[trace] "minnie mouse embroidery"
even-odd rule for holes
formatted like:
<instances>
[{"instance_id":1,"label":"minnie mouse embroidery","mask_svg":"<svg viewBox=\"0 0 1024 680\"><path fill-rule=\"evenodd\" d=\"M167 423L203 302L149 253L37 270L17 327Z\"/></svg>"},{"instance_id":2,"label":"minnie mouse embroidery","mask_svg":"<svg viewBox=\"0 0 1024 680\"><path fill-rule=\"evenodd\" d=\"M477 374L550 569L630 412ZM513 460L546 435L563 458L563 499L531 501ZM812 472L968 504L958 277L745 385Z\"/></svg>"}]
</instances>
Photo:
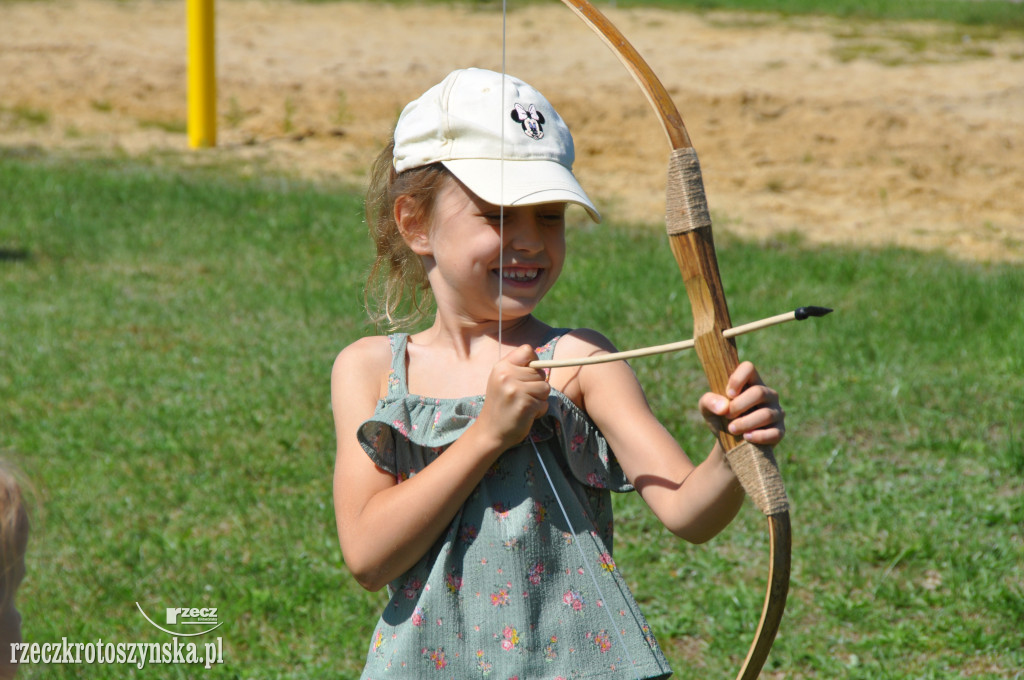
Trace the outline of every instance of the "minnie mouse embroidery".
<instances>
[{"instance_id":1,"label":"minnie mouse embroidery","mask_svg":"<svg viewBox=\"0 0 1024 680\"><path fill-rule=\"evenodd\" d=\"M545 135L541 126L546 122L543 116L531 103L528 110L518 103L516 103L511 113L511 118L521 124L523 130L526 135L536 140L540 140Z\"/></svg>"}]
</instances>

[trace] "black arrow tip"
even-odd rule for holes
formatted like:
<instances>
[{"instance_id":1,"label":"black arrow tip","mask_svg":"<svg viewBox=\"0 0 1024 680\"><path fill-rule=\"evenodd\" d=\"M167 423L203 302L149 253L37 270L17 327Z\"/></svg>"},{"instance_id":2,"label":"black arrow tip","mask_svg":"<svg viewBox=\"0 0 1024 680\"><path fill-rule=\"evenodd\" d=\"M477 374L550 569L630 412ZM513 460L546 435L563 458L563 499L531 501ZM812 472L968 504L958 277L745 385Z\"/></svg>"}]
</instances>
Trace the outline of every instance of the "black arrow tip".
<instances>
[{"instance_id":1,"label":"black arrow tip","mask_svg":"<svg viewBox=\"0 0 1024 680\"><path fill-rule=\"evenodd\" d=\"M811 317L820 317L826 315L834 311L830 308L816 306L806 306L796 309L794 313L795 319L801 321Z\"/></svg>"}]
</instances>

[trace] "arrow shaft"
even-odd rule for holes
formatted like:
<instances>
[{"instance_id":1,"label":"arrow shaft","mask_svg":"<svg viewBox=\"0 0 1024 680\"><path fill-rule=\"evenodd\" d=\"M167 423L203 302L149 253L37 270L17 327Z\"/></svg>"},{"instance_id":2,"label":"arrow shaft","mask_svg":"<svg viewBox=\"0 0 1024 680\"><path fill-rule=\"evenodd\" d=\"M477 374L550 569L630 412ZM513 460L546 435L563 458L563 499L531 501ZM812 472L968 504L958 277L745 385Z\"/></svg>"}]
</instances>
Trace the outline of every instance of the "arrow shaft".
<instances>
[{"instance_id":1,"label":"arrow shaft","mask_svg":"<svg viewBox=\"0 0 1024 680\"><path fill-rule=\"evenodd\" d=\"M559 360L539 360L529 363L530 368L544 369L591 365L693 349L696 343L693 339L675 342L618 352L578 358ZM727 329L722 332L723 337L728 339L791 321L803 319L817 314L808 314L805 307L795 310Z\"/></svg>"}]
</instances>

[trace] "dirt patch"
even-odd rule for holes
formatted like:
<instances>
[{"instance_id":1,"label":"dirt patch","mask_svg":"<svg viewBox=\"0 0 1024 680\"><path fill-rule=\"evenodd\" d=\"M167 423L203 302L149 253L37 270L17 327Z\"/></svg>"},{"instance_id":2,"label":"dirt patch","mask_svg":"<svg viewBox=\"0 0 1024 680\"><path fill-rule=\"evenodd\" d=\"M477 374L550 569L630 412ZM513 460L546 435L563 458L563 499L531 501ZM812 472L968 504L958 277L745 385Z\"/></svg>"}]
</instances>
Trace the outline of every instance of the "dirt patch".
<instances>
[{"instance_id":1,"label":"dirt patch","mask_svg":"<svg viewBox=\"0 0 1024 680\"><path fill-rule=\"evenodd\" d=\"M717 230L760 239L796 231L811 243L911 246L979 260L1024 262L1024 38L1018 34L970 33L932 24L872 25L825 19L789 19L729 14L698 15L650 10L608 10L608 14L648 60L676 99L700 156ZM502 70L502 19L495 9L348 3L323 5L223 0L218 4L219 148L192 156L204 160L229 158L312 176L361 184L367 167L386 138L402 106L454 68L470 65ZM140 154L186 150L186 34L183 2L79 0L0 4L5 37L0 49L0 145ZM580 179L613 221L661 222L667 147L654 115L614 56L562 4L514 10L507 22L506 70L531 82L550 97L575 131Z\"/></svg>"}]
</instances>

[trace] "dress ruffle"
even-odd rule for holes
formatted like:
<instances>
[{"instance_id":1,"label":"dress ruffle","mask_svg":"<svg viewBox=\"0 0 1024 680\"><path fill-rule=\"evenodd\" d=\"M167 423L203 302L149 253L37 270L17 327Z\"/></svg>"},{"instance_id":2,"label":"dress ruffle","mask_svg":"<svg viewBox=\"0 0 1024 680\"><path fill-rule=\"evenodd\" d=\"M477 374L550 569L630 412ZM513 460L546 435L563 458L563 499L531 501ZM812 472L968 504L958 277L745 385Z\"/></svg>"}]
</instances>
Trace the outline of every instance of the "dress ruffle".
<instances>
[{"instance_id":1,"label":"dress ruffle","mask_svg":"<svg viewBox=\"0 0 1024 680\"><path fill-rule=\"evenodd\" d=\"M358 439L365 452L377 466L400 479L414 474L431 462L448 446L458 439L477 418L484 402L483 396L460 399L432 399L410 394L391 400L381 400L374 415L360 426ZM562 392L552 389L549 399L549 412L534 424L530 436L538 442L557 437L566 456L566 462L574 478L586 486L618 492L628 492L634 489L616 461L607 441L590 418Z\"/></svg>"}]
</instances>

